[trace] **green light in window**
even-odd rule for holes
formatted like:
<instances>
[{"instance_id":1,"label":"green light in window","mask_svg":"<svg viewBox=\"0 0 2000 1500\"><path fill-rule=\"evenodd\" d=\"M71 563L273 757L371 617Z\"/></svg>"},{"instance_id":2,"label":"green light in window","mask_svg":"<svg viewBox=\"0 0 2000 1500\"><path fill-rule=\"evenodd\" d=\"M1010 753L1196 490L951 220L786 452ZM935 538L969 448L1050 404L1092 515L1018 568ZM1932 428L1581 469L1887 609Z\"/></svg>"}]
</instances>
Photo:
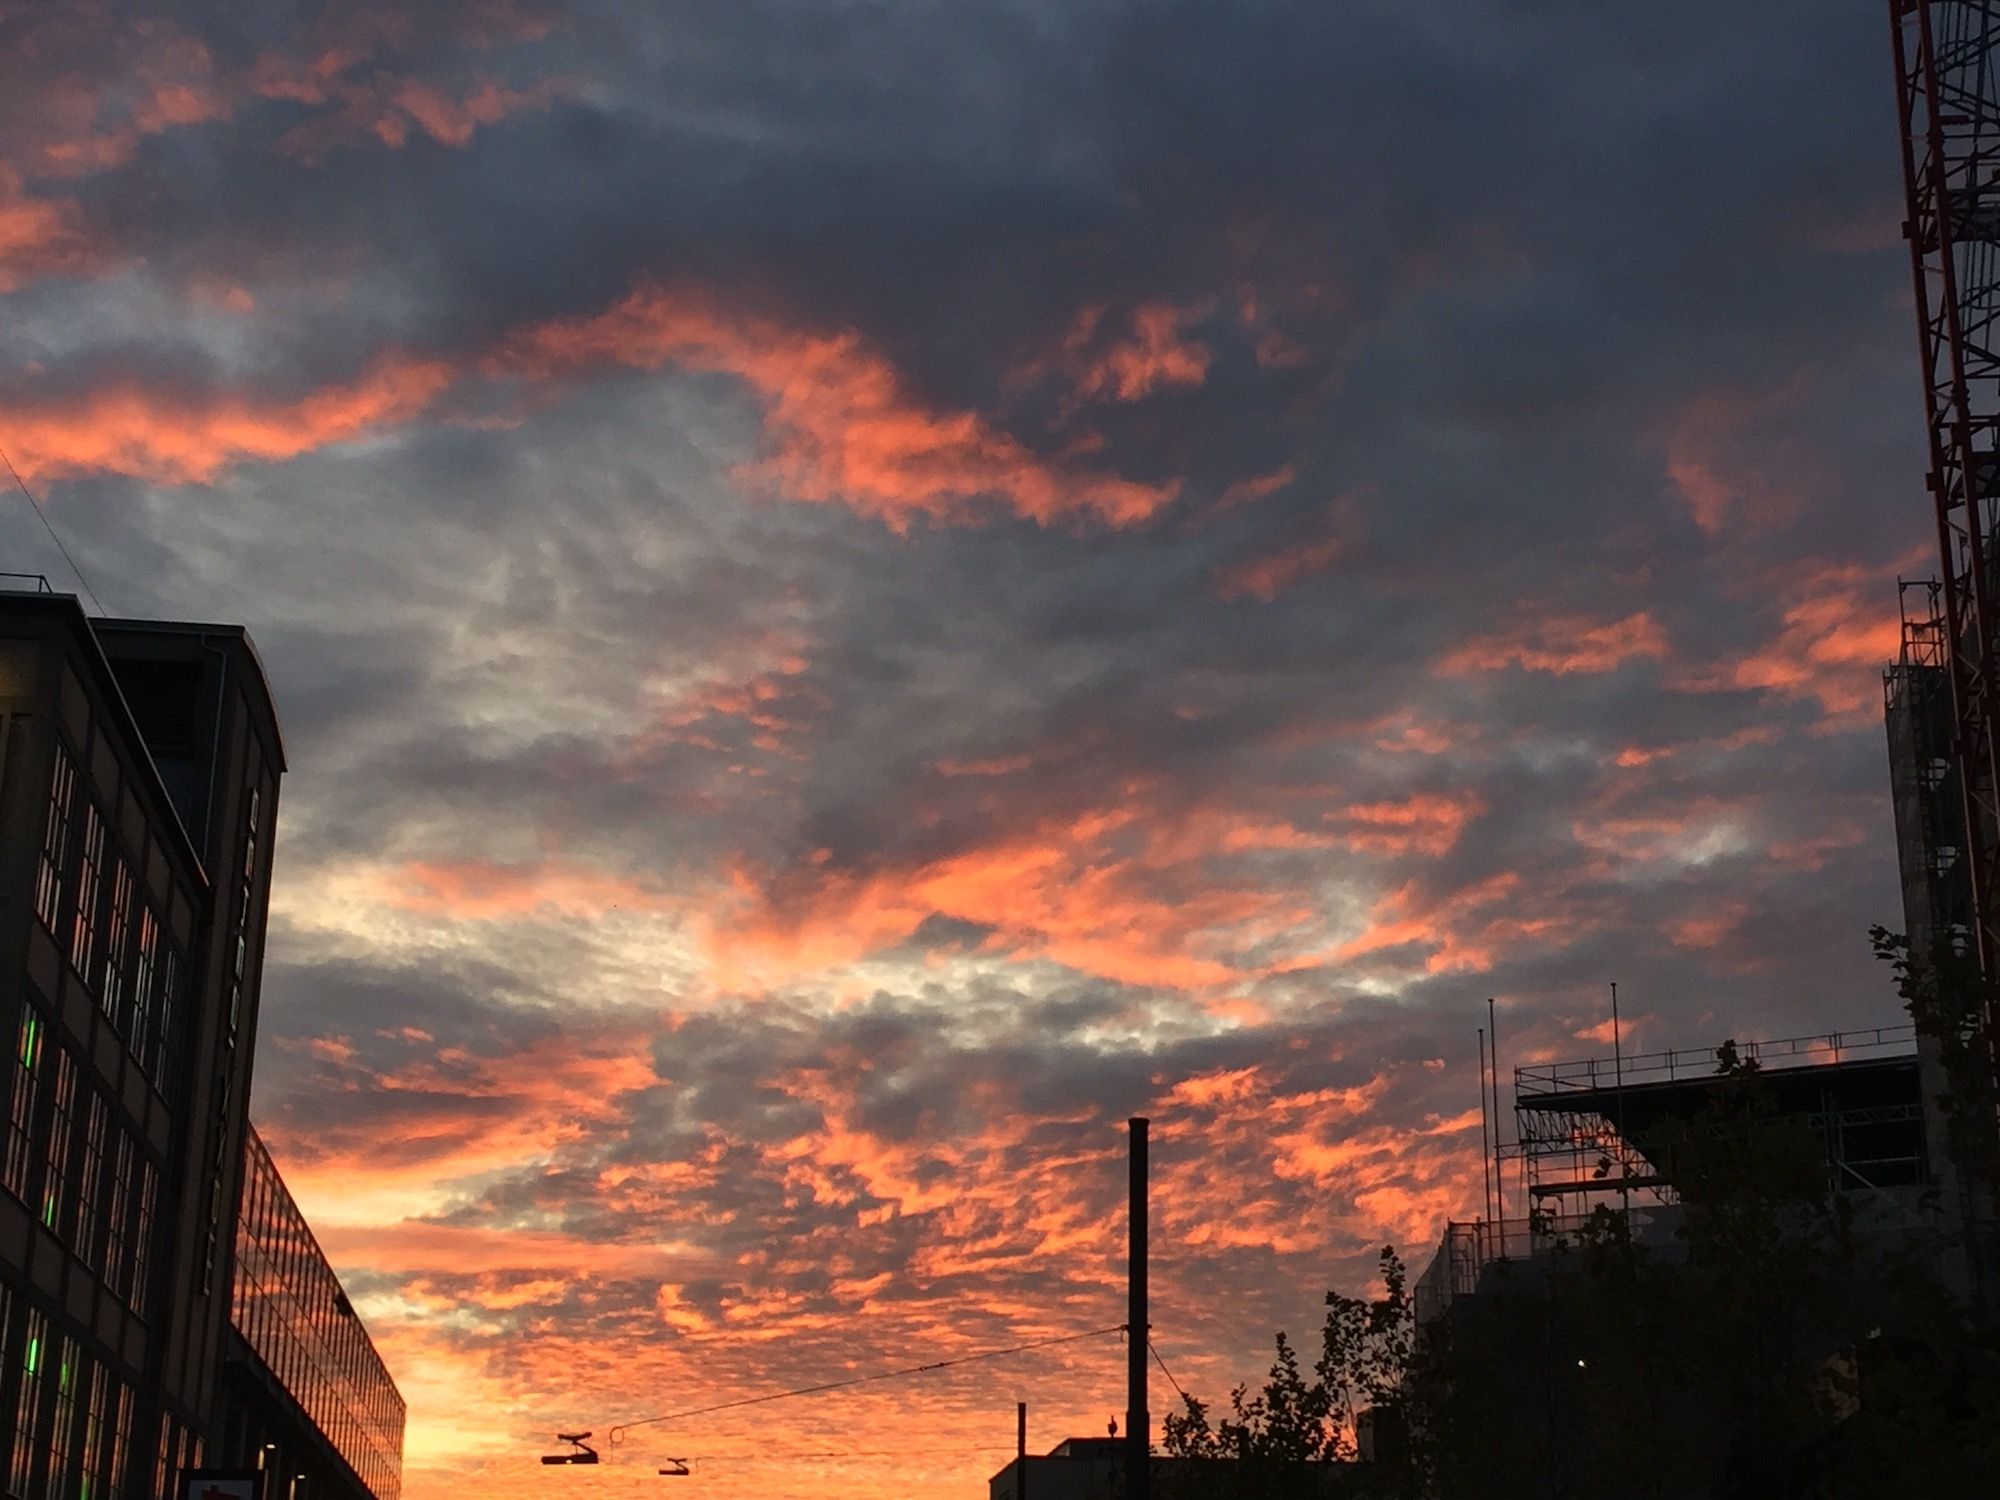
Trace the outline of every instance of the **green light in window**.
<instances>
[{"instance_id":1,"label":"green light in window","mask_svg":"<svg viewBox=\"0 0 2000 1500\"><path fill-rule=\"evenodd\" d=\"M24 1019L21 1059L24 1064L32 1068L38 1055L40 1030L39 1019L31 1015Z\"/></svg>"},{"instance_id":2,"label":"green light in window","mask_svg":"<svg viewBox=\"0 0 2000 1500\"><path fill-rule=\"evenodd\" d=\"M40 1373L41 1354L41 1338L32 1336L27 1343L25 1362L25 1370L31 1377Z\"/></svg>"}]
</instances>

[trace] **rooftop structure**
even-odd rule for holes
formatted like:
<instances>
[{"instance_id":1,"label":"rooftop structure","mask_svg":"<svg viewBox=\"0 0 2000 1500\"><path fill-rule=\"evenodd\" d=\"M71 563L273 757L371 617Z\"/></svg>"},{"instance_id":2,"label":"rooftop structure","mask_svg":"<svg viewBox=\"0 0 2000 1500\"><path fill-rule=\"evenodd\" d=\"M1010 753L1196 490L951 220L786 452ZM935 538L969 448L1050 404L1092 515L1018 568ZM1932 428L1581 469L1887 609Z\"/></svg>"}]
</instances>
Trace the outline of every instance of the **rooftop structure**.
<instances>
[{"instance_id":1,"label":"rooftop structure","mask_svg":"<svg viewBox=\"0 0 2000 1500\"><path fill-rule=\"evenodd\" d=\"M1935 1181L1926 1144L1925 1107L1913 1026L1903 1025L1758 1042L1533 1064L1515 1070L1515 1139L1496 1152L1500 1188L1496 1215L1450 1223L1414 1291L1418 1320L1426 1323L1478 1289L1485 1268L1497 1260L1532 1258L1573 1237L1598 1206L1610 1206L1623 1215L1634 1239L1658 1252L1676 1250L1685 1189L1675 1155L1731 1086L1720 1067L1723 1054L1755 1069L1760 1100L1775 1119L1804 1125L1824 1156L1828 1189L1862 1204L1865 1222L1880 1228L1914 1228L1923 1216L1923 1194Z\"/></svg>"}]
</instances>

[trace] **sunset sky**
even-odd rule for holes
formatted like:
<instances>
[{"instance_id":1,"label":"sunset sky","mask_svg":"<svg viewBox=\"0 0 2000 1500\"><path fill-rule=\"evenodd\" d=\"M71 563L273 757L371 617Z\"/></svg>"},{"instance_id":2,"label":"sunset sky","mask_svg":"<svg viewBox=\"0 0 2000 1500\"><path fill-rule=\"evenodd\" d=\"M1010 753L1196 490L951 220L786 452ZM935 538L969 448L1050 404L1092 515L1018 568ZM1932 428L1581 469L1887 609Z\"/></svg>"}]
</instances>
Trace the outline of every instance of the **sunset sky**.
<instances>
[{"instance_id":1,"label":"sunset sky","mask_svg":"<svg viewBox=\"0 0 2000 1500\"><path fill-rule=\"evenodd\" d=\"M1182 1384L1213 1396L1263 1371L1275 1326L1311 1341L1323 1290L1364 1291L1388 1241L1416 1263L1481 1197L1474 1029L1498 995L1508 1063L1602 1051L1613 979L1638 1046L1693 1046L1898 1020L1865 929L1898 920L1879 696L1896 640L1896 578L1933 572L1884 7L1875 1L1609 5L1570 0L367 0L236 5L0 2L0 439L112 613L243 621L270 669L288 746L253 1113L409 1400L408 1497L650 1492L659 1455L697 1455L701 1496L982 1497L1027 1398L1039 1449L1123 1410L1119 1340L638 1433L599 1470L541 1470L550 1434L1121 1322L1124 1119L1155 1120L1155 1341ZM0 509L4 567L73 579L18 495Z\"/></svg>"}]
</instances>

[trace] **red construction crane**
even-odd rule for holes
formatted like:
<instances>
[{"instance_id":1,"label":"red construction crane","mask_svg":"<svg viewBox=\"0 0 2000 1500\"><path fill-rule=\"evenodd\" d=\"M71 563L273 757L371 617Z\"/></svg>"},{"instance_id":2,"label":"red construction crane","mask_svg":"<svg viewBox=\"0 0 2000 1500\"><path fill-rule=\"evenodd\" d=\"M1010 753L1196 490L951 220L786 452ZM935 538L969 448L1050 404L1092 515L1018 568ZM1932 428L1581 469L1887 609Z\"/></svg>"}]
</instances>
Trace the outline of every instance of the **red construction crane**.
<instances>
[{"instance_id":1,"label":"red construction crane","mask_svg":"<svg viewBox=\"0 0 2000 1500\"><path fill-rule=\"evenodd\" d=\"M1952 753L1964 810L1963 847L1938 852L1963 861L1970 898L1965 930L1953 935L1990 979L2000 979L2000 597L2000 294L2000 0L1890 0L1907 204L1904 232L1911 252L1929 442L1929 475L1942 559L1941 625L1951 697ZM1993 1008L1986 1004L1981 1017L1989 1066L1996 1055Z\"/></svg>"}]
</instances>

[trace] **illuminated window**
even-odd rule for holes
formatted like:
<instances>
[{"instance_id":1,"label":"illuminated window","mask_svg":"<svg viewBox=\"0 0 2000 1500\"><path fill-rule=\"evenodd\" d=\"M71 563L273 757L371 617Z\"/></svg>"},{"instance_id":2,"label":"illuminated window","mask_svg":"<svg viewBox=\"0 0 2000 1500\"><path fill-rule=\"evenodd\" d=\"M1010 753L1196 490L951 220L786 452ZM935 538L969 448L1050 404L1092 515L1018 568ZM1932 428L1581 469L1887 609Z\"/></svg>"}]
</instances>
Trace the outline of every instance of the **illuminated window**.
<instances>
[{"instance_id":1,"label":"illuminated window","mask_svg":"<svg viewBox=\"0 0 2000 1500\"><path fill-rule=\"evenodd\" d=\"M142 1161L140 1169L140 1187L137 1219L131 1253L132 1279L129 1303L134 1313L143 1317L148 1293L147 1279L157 1195L157 1174L150 1161Z\"/></svg>"},{"instance_id":2,"label":"illuminated window","mask_svg":"<svg viewBox=\"0 0 2000 1500\"><path fill-rule=\"evenodd\" d=\"M55 1368L55 1393L54 1414L49 1443L49 1466L45 1477L43 1493L46 1500L64 1500L65 1489L75 1445L79 1390L82 1359L74 1339L65 1335L60 1340L60 1355Z\"/></svg>"},{"instance_id":3,"label":"illuminated window","mask_svg":"<svg viewBox=\"0 0 2000 1500\"><path fill-rule=\"evenodd\" d=\"M18 1198L27 1201L32 1129L41 1075L40 1068L46 1025L32 1005L24 1003L15 1053L9 1108L8 1136L4 1164L0 1166L6 1188Z\"/></svg>"},{"instance_id":4,"label":"illuminated window","mask_svg":"<svg viewBox=\"0 0 2000 1500\"><path fill-rule=\"evenodd\" d=\"M110 1381L111 1391L108 1422L110 1449L105 1495L107 1500L122 1500L130 1488L130 1477L127 1472L130 1456L131 1429L134 1412L133 1392L114 1378Z\"/></svg>"},{"instance_id":5,"label":"illuminated window","mask_svg":"<svg viewBox=\"0 0 2000 1500\"><path fill-rule=\"evenodd\" d=\"M9 1490L15 1496L28 1496L34 1459L39 1447L37 1429L48 1338L47 1319L38 1309L30 1308L27 1313L25 1335L22 1349L20 1382L17 1393L17 1408Z\"/></svg>"},{"instance_id":6,"label":"illuminated window","mask_svg":"<svg viewBox=\"0 0 2000 1500\"><path fill-rule=\"evenodd\" d=\"M112 1161L111 1183L107 1215L108 1225L102 1278L113 1293L122 1298L126 1296L129 1268L127 1261L127 1219L132 1203L131 1181L134 1162L132 1138L119 1128L116 1133L116 1146Z\"/></svg>"},{"instance_id":7,"label":"illuminated window","mask_svg":"<svg viewBox=\"0 0 2000 1500\"><path fill-rule=\"evenodd\" d=\"M102 874L105 839L104 825L94 805L86 803L84 809L84 835L78 868L76 902L72 918L69 949L72 967L89 983L96 939L97 910Z\"/></svg>"},{"instance_id":8,"label":"illuminated window","mask_svg":"<svg viewBox=\"0 0 2000 1500\"><path fill-rule=\"evenodd\" d=\"M81 1168L78 1185L77 1221L73 1247L84 1262L95 1269L99 1263L97 1258L98 1210L103 1172L108 1115L107 1108L102 1098L91 1092L87 1102Z\"/></svg>"},{"instance_id":9,"label":"illuminated window","mask_svg":"<svg viewBox=\"0 0 2000 1500\"><path fill-rule=\"evenodd\" d=\"M162 1410L155 1459L153 1495L168 1496L178 1480L174 1464L174 1447L175 1433L173 1419L169 1412Z\"/></svg>"},{"instance_id":10,"label":"illuminated window","mask_svg":"<svg viewBox=\"0 0 2000 1500\"><path fill-rule=\"evenodd\" d=\"M128 1044L132 1054L144 1064L150 1057L150 1017L153 1003L159 941L159 925L157 917L149 905L142 905L139 916L137 949L134 967Z\"/></svg>"},{"instance_id":11,"label":"illuminated window","mask_svg":"<svg viewBox=\"0 0 2000 1500\"><path fill-rule=\"evenodd\" d=\"M105 967L100 987L100 1002L105 1015L121 1032L126 1024L123 1009L127 960L131 936L131 918L136 884L129 868L122 859L116 863L111 886L112 893L105 937L106 941Z\"/></svg>"},{"instance_id":12,"label":"illuminated window","mask_svg":"<svg viewBox=\"0 0 2000 1500\"><path fill-rule=\"evenodd\" d=\"M66 750L58 744L37 874L35 904L37 915L53 936L57 931L69 850L72 810L75 793L75 768Z\"/></svg>"},{"instance_id":13,"label":"illuminated window","mask_svg":"<svg viewBox=\"0 0 2000 1500\"><path fill-rule=\"evenodd\" d=\"M106 1434L107 1386L111 1384L108 1371L101 1365L94 1365L84 1385L83 1430L80 1471L76 1492L79 1500L97 1500Z\"/></svg>"},{"instance_id":14,"label":"illuminated window","mask_svg":"<svg viewBox=\"0 0 2000 1500\"><path fill-rule=\"evenodd\" d=\"M67 1173L72 1142L77 1089L76 1065L67 1053L58 1048L56 1056L55 1096L49 1131L43 1190L42 1220L45 1225L59 1234L64 1232L62 1221L66 1205Z\"/></svg>"}]
</instances>

